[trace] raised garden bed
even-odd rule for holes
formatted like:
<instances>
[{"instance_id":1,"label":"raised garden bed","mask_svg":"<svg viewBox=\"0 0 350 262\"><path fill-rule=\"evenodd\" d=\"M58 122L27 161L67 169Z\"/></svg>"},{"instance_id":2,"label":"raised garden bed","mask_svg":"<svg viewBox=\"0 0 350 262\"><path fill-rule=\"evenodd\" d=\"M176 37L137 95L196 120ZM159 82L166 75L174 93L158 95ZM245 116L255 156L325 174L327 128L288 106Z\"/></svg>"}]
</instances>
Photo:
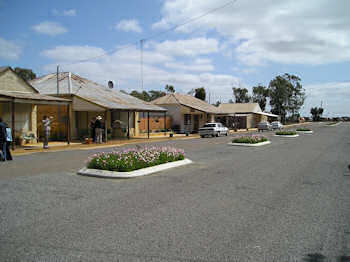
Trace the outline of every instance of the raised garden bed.
<instances>
[{"instance_id":1,"label":"raised garden bed","mask_svg":"<svg viewBox=\"0 0 350 262\"><path fill-rule=\"evenodd\" d=\"M297 137L299 136L296 131L277 131L275 134L275 136L286 137Z\"/></svg>"},{"instance_id":2,"label":"raised garden bed","mask_svg":"<svg viewBox=\"0 0 350 262\"><path fill-rule=\"evenodd\" d=\"M251 136L245 135L247 136L240 136L233 139L231 143L229 143L229 145L236 146L244 146L253 147L265 145L271 143L266 137L262 136L253 135Z\"/></svg>"},{"instance_id":3,"label":"raised garden bed","mask_svg":"<svg viewBox=\"0 0 350 262\"><path fill-rule=\"evenodd\" d=\"M89 158L87 162L86 168L79 170L78 174L83 175L105 177L125 178L146 175L173 167L191 163L191 161L185 158L183 150L172 147L148 147L143 148L134 148L121 151L117 151L106 153L102 153L96 154Z\"/></svg>"},{"instance_id":4,"label":"raised garden bed","mask_svg":"<svg viewBox=\"0 0 350 262\"><path fill-rule=\"evenodd\" d=\"M296 131L298 133L308 134L312 134L313 132L311 129L307 128L297 128Z\"/></svg>"}]
</instances>

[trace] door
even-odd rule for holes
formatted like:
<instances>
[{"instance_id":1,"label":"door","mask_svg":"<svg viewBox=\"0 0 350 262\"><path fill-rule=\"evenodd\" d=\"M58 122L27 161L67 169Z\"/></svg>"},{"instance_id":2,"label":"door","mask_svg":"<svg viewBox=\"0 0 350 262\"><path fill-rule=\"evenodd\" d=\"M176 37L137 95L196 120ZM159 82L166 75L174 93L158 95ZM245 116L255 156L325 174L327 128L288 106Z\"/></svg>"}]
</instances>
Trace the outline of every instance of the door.
<instances>
[{"instance_id":1,"label":"door","mask_svg":"<svg viewBox=\"0 0 350 262\"><path fill-rule=\"evenodd\" d=\"M199 115L194 115L194 130L192 131L197 132L198 132L199 128Z\"/></svg>"}]
</instances>

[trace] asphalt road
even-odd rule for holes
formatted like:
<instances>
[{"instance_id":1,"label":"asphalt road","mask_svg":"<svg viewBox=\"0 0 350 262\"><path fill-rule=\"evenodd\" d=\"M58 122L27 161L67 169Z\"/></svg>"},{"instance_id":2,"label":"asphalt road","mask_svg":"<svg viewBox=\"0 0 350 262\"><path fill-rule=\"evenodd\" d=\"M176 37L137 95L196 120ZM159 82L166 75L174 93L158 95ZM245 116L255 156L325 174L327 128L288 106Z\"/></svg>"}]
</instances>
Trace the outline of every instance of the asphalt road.
<instances>
[{"instance_id":1,"label":"asphalt road","mask_svg":"<svg viewBox=\"0 0 350 262\"><path fill-rule=\"evenodd\" d=\"M313 124L314 135L302 135L297 138L282 138L273 136L271 132L266 134L272 142L269 146L253 148L227 146L232 137L209 138L173 141L168 143L184 149L187 157L193 160L193 164L144 177L126 180L102 179L78 176L74 173L82 166L87 156L99 150L43 153L16 157L14 162L0 163L0 261L255 261L350 261L350 173L347 167L350 163L350 124L343 123L335 127Z\"/></svg>"}]
</instances>

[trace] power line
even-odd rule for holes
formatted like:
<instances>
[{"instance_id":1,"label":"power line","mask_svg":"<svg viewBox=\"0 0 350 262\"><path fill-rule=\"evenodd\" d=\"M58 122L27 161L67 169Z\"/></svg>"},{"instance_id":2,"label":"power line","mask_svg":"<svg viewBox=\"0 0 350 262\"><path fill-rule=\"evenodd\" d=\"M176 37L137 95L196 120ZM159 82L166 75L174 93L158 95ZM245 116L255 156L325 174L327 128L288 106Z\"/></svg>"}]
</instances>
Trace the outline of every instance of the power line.
<instances>
[{"instance_id":1,"label":"power line","mask_svg":"<svg viewBox=\"0 0 350 262\"><path fill-rule=\"evenodd\" d=\"M91 60L97 59L105 56L108 54L137 45L138 43L142 41L144 42L158 37L176 29L183 26L198 20L210 14L226 7L235 3L238 0L234 0L227 2L227 3L216 8L210 10L198 16L194 17L193 17L182 23L174 26L166 30L154 35L142 39L136 42L128 44L122 47L112 49L108 51L101 55L85 59L79 60L69 63L61 64L61 66L67 66L75 64L87 62Z\"/></svg>"}]
</instances>

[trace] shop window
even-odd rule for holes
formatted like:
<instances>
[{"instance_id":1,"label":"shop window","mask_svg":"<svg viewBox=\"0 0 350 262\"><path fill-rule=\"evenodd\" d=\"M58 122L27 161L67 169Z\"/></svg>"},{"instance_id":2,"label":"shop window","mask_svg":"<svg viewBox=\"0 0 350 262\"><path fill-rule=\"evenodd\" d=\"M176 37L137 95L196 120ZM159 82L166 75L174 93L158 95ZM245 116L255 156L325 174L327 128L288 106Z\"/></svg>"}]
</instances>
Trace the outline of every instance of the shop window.
<instances>
[{"instance_id":1,"label":"shop window","mask_svg":"<svg viewBox=\"0 0 350 262\"><path fill-rule=\"evenodd\" d=\"M191 125L191 114L184 114L184 125Z\"/></svg>"}]
</instances>

